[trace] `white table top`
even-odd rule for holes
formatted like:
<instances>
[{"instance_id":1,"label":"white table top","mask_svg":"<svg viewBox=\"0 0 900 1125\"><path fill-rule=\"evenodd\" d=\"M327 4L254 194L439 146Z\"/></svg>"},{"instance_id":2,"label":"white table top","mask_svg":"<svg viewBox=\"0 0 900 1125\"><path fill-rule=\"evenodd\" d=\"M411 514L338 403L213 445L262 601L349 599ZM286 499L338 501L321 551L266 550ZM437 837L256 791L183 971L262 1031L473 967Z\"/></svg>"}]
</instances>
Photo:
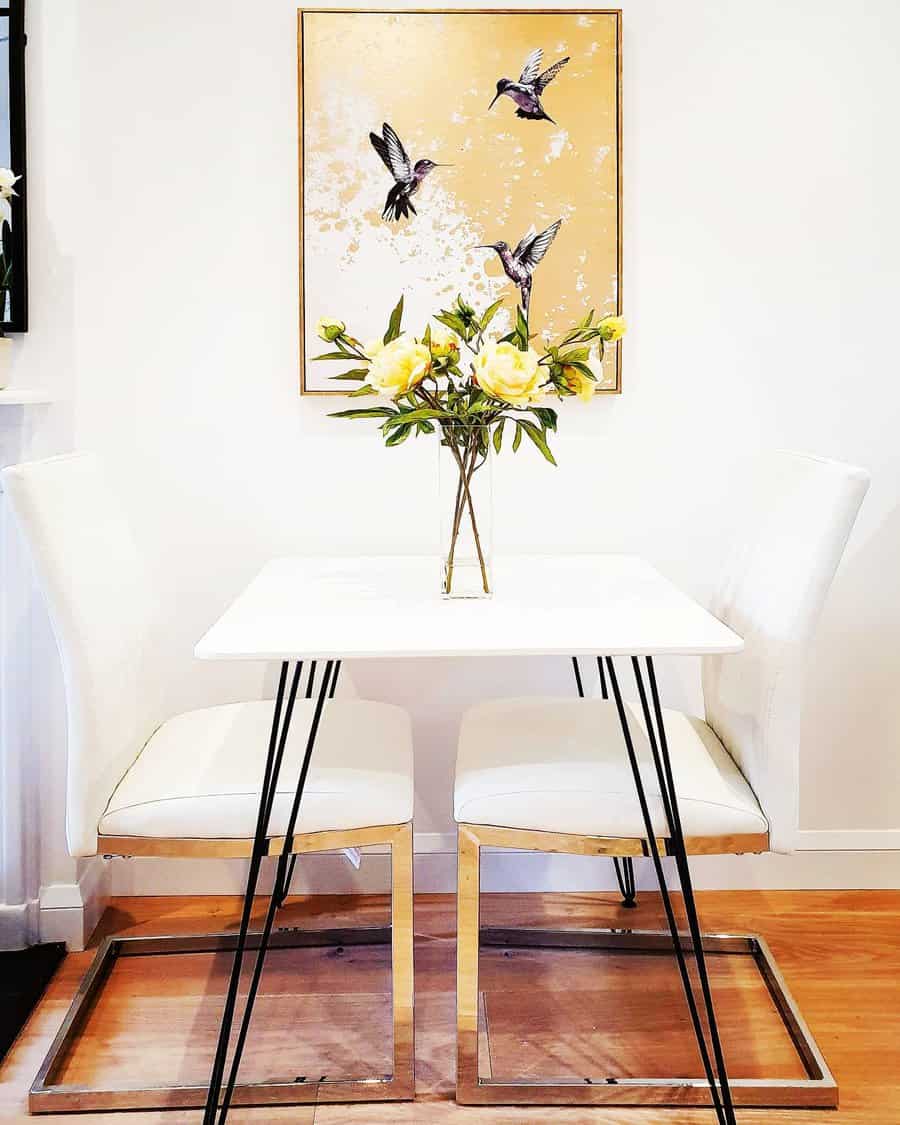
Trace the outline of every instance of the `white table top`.
<instances>
[{"instance_id":1,"label":"white table top","mask_svg":"<svg viewBox=\"0 0 900 1125\"><path fill-rule=\"evenodd\" d=\"M299 659L543 655L646 655L736 653L743 648L742 639L638 557L620 555L509 557L494 560L494 598L481 600L443 599L439 594L440 564L437 557L287 558L270 561L196 646L195 655L200 659L287 660Z\"/></svg>"}]
</instances>

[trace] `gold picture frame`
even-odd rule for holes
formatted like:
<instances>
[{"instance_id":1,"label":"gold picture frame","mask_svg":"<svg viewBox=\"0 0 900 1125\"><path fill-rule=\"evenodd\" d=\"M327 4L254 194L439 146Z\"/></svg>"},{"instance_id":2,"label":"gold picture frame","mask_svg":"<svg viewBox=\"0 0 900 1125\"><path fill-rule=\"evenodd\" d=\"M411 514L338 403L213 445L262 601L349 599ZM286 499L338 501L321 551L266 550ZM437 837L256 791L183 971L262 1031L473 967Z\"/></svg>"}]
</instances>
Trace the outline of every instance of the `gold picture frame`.
<instances>
[{"instance_id":1,"label":"gold picture frame","mask_svg":"<svg viewBox=\"0 0 900 1125\"><path fill-rule=\"evenodd\" d=\"M398 117L418 155L423 145L422 130L409 125L417 109L410 110L409 89L420 90L413 77L389 103L398 107L390 110L383 90L412 58L410 44L415 44L415 61L427 79L436 61L432 55L446 40L448 56L458 60L462 52L452 50L469 32L460 22L471 17L507 20L504 36L477 36L478 41L492 43L479 77L466 92L466 96L482 98L488 61L494 64L498 41L504 43L504 72L512 73L522 50L508 45L511 29L520 29L518 39L532 41L538 29L548 64L574 40L578 45L570 54L583 69L569 68L573 78L580 78L583 87L595 80L603 95L591 100L592 107L602 102L602 125L589 137L592 144L601 136L608 144L594 144L593 163L583 182L574 186L563 202L554 197L549 205L541 198L535 208L538 222L560 210L577 215L577 197L608 220L581 226L597 240L589 246L602 264L594 271L584 243L577 258L588 265L573 284L581 292L587 289L601 313L622 313L622 9L363 9L299 8L297 15L297 52L298 74L299 382L302 395L345 395L345 389L326 386L331 371L311 372L307 357L315 354L314 324L321 315L338 315L365 302L349 294L343 281L375 291L379 312L372 329L383 323L399 294L372 257L369 265L338 266L333 248L342 246L337 230L347 230L345 258L351 259L366 238L379 239L382 252L388 237L379 220L380 196L370 177L381 176L387 186L384 170L368 148L367 132L379 128L381 117ZM542 158L547 165L565 148L569 171L580 180L588 155L576 151L568 129L547 116L551 151ZM518 149L524 132L506 99L500 99L503 116L491 117L488 158L506 141ZM622 389L622 340L609 347L598 394L619 394ZM497 228L518 236L514 216L517 197L526 209L530 198L526 191L515 196L507 181L501 207L484 214L498 214ZM504 285L495 262L473 266L479 284L494 300ZM564 296L558 299L552 312L573 322L587 298ZM539 178L545 171L540 161L524 169L521 150L511 179L517 181L523 173ZM408 263L415 257L409 223L400 222L391 229L402 232ZM549 113L565 103L563 82L545 95ZM434 120L468 120L441 102ZM358 185L360 175L368 176L364 215ZM307 307L311 291L326 292L321 306ZM598 293L589 283L597 273L608 280ZM435 311L443 297L427 294L428 285L420 285ZM353 149L346 142L340 151L334 138L346 138L351 128ZM581 128L589 113L580 111L572 128ZM417 282L413 268L408 289L402 288L408 299ZM310 230L323 241L317 246L308 245ZM478 162L482 184L489 164ZM600 57L600 67L587 60L595 51ZM438 279L446 292L453 277ZM384 17L382 28L366 17ZM545 292L559 293L559 286L545 285ZM416 107L428 96L427 92L413 99ZM407 42L406 53L391 46ZM608 155L614 154L614 171L609 168ZM471 263L471 251L481 246L470 246L465 253ZM474 222L466 231L485 229ZM511 292L508 304L514 312L515 300ZM450 225L444 231L452 238L455 229ZM326 84L332 98L322 97ZM370 98L370 86L381 86ZM572 260L572 239L566 249ZM454 174L452 170L444 178L445 185ZM339 282L337 269L345 269Z\"/></svg>"}]
</instances>

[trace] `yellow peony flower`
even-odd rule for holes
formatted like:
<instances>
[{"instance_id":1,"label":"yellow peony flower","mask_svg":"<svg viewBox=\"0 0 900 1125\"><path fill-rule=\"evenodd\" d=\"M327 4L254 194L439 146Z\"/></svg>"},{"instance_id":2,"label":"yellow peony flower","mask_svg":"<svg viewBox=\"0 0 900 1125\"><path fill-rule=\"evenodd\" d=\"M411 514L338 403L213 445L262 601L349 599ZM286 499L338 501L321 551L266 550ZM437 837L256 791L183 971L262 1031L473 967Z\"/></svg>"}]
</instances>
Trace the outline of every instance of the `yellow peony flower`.
<instances>
[{"instance_id":1,"label":"yellow peony flower","mask_svg":"<svg viewBox=\"0 0 900 1125\"><path fill-rule=\"evenodd\" d=\"M366 377L366 382L381 393L394 397L408 391L419 383L431 370L431 353L425 345L418 343L410 334L404 334L377 351Z\"/></svg>"},{"instance_id":2,"label":"yellow peony flower","mask_svg":"<svg viewBox=\"0 0 900 1125\"><path fill-rule=\"evenodd\" d=\"M345 330L345 324L341 321L323 317L318 322L316 331L319 337L326 342L334 342Z\"/></svg>"},{"instance_id":3,"label":"yellow peony flower","mask_svg":"<svg viewBox=\"0 0 900 1125\"><path fill-rule=\"evenodd\" d=\"M459 354L459 339L452 331L443 326L432 327L431 334L431 352L433 357L438 358L449 357L455 359Z\"/></svg>"},{"instance_id":4,"label":"yellow peony flower","mask_svg":"<svg viewBox=\"0 0 900 1125\"><path fill-rule=\"evenodd\" d=\"M364 354L372 361L378 353L382 351L384 347L383 338L379 336L374 338L364 345L363 350Z\"/></svg>"},{"instance_id":5,"label":"yellow peony flower","mask_svg":"<svg viewBox=\"0 0 900 1125\"><path fill-rule=\"evenodd\" d=\"M601 329L601 338L605 341L615 341L621 338L625 334L626 328L626 322L624 316L612 315L602 317L597 326Z\"/></svg>"},{"instance_id":6,"label":"yellow peony flower","mask_svg":"<svg viewBox=\"0 0 900 1125\"><path fill-rule=\"evenodd\" d=\"M567 387L583 401L590 401L593 397L597 386L596 382L590 379L581 371L573 366L563 365L562 370L562 375Z\"/></svg>"},{"instance_id":7,"label":"yellow peony flower","mask_svg":"<svg viewBox=\"0 0 900 1125\"><path fill-rule=\"evenodd\" d=\"M523 353L510 342L493 342L485 345L475 358L473 364L476 381L487 394L514 405L523 405L540 398L544 392L545 373L539 365L539 356L531 347Z\"/></svg>"}]
</instances>

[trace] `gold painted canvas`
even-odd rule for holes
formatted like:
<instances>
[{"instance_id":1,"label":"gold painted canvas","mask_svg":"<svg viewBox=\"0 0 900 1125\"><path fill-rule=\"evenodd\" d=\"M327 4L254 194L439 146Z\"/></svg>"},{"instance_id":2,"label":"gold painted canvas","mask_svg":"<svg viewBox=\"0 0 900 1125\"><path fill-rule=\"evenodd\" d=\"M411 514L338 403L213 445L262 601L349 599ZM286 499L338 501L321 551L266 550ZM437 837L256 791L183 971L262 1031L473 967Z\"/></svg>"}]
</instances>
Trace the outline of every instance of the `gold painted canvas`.
<instances>
[{"instance_id":1,"label":"gold painted canvas","mask_svg":"<svg viewBox=\"0 0 900 1125\"><path fill-rule=\"evenodd\" d=\"M422 332L432 310L451 303L459 292L479 309L504 296L505 305L492 325L502 332L512 326L521 293L504 268L502 245L510 256L528 233L548 233L543 255L532 274L531 330L553 337L596 308L599 316L621 311L620 100L620 11L497 12L381 12L302 10L298 14L298 54L300 85L300 282L301 390L306 393L336 393L327 365L307 362L322 349L314 328L319 318L352 308L354 329L375 337L402 292L405 302L404 324ZM620 342L607 347L599 391L621 390Z\"/></svg>"}]
</instances>

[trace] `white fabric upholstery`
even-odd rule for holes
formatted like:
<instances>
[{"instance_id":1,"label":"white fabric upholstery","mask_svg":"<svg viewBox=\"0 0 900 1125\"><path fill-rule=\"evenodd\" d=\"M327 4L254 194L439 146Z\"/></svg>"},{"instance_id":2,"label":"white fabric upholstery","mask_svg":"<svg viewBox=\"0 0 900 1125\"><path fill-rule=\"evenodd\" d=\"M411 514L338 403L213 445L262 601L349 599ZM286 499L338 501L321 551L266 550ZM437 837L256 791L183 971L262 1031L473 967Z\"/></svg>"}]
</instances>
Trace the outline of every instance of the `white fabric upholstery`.
<instances>
[{"instance_id":1,"label":"white fabric upholstery","mask_svg":"<svg viewBox=\"0 0 900 1125\"><path fill-rule=\"evenodd\" d=\"M804 680L809 644L869 482L869 474L862 469L797 453L781 452L768 457L755 482L755 502L741 520L738 540L711 608L712 612L744 638L746 648L736 656L704 658L703 683L706 720L740 767L769 817L771 850L786 852L792 850L798 825L800 731Z\"/></svg>"},{"instance_id":2,"label":"white fabric upholstery","mask_svg":"<svg viewBox=\"0 0 900 1125\"><path fill-rule=\"evenodd\" d=\"M271 700L226 705L179 714L156 731L116 789L100 822L101 834L146 837L249 838L253 837L272 715ZM349 829L410 821L413 812L412 745L409 717L400 707L359 700L334 700L325 705L302 802L297 831ZM270 823L271 835L285 832L314 706L313 700L297 700Z\"/></svg>"},{"instance_id":3,"label":"white fabric upholstery","mask_svg":"<svg viewBox=\"0 0 900 1125\"><path fill-rule=\"evenodd\" d=\"M13 512L27 542L59 648L66 691L68 718L67 794L67 837L71 855L95 855L98 820L113 790L163 717L160 711L160 662L154 632L160 605L149 574L115 495L95 456L76 454L6 469L3 473L4 487Z\"/></svg>"},{"instance_id":4,"label":"white fabric upholstery","mask_svg":"<svg viewBox=\"0 0 900 1125\"><path fill-rule=\"evenodd\" d=\"M645 830L614 703L596 699L545 698L504 699L477 706L466 712L460 734L453 810L457 821L540 831L619 837L644 837ZM702 720L666 710L664 716L685 834L710 835L765 832L768 824L747 782L708 726ZM629 721L650 805L654 828L659 835L668 835L652 757L639 708L631 708Z\"/></svg>"}]
</instances>

